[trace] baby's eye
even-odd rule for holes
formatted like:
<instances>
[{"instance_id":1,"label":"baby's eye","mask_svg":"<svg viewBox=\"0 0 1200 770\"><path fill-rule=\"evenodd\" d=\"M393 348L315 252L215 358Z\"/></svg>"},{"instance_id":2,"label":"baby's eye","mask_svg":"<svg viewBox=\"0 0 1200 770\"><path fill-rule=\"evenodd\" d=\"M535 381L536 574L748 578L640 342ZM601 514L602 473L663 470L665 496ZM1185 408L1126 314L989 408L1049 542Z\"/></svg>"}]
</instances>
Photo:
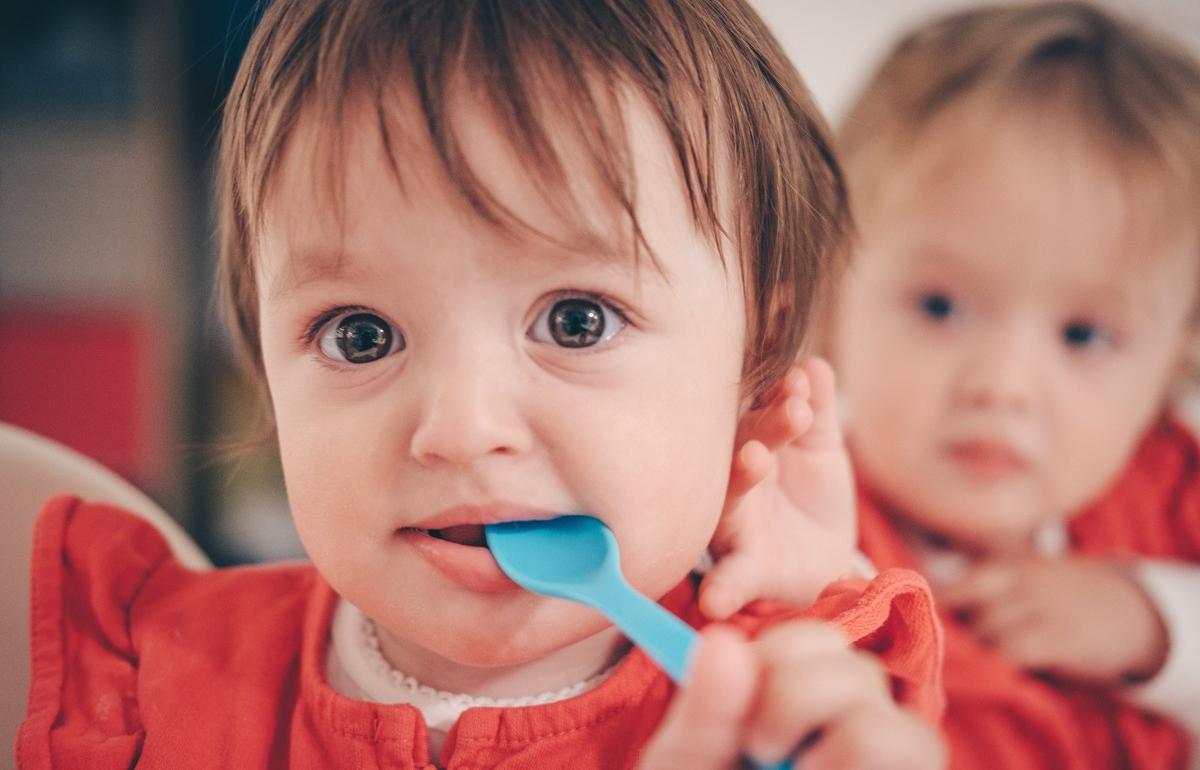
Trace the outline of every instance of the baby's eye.
<instances>
[{"instance_id":1,"label":"baby's eye","mask_svg":"<svg viewBox=\"0 0 1200 770\"><path fill-rule=\"evenodd\" d=\"M926 292L918 296L919 311L928 318L935 321L940 321L948 319L958 311L956 304L950 296L942 292Z\"/></svg>"},{"instance_id":2,"label":"baby's eye","mask_svg":"<svg viewBox=\"0 0 1200 770\"><path fill-rule=\"evenodd\" d=\"M321 352L333 360L353 364L371 363L405 347L403 337L395 333L389 323L374 314L365 312L356 312L336 317L321 331L319 343Z\"/></svg>"},{"instance_id":3,"label":"baby's eye","mask_svg":"<svg viewBox=\"0 0 1200 770\"><path fill-rule=\"evenodd\" d=\"M1095 347L1111 342L1110 335L1096 323L1077 321L1066 324L1062 330L1063 341L1068 347L1081 350Z\"/></svg>"},{"instance_id":4,"label":"baby's eye","mask_svg":"<svg viewBox=\"0 0 1200 770\"><path fill-rule=\"evenodd\" d=\"M604 301L582 297L571 297L557 301L538 317L529 331L530 337L538 342L551 343L568 348L579 348L590 347L610 339L625 326L625 322L618 311Z\"/></svg>"}]
</instances>

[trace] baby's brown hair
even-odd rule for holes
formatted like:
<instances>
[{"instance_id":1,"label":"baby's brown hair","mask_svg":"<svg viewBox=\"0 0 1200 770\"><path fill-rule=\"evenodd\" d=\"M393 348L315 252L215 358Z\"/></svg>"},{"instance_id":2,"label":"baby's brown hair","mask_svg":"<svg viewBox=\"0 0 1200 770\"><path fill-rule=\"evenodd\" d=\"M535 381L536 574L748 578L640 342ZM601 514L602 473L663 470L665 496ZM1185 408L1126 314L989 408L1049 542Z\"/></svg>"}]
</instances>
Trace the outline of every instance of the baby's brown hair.
<instances>
[{"instance_id":1,"label":"baby's brown hair","mask_svg":"<svg viewBox=\"0 0 1200 770\"><path fill-rule=\"evenodd\" d=\"M1155 190L1154 203L1170 203L1172 222L1200 235L1200 65L1189 52L1145 28L1117 17L1092 3L1072 1L991 5L946 15L909 33L886 56L840 126L838 142L856 212L862 217L890 166L902 158L928 127L952 109L991 110L994 117L1022 110L1053 110L1054 116L1072 120L1083 137L1102 150L1115 168L1140 186L1137 191Z\"/></svg>"},{"instance_id":2,"label":"baby's brown hair","mask_svg":"<svg viewBox=\"0 0 1200 770\"><path fill-rule=\"evenodd\" d=\"M529 229L478 180L459 150L449 90L470 83L492 111L517 157L533 171L548 200L568 217L580 214L568 188L571 174L554 143L555 132L570 131L585 138L592 172L630 226L635 254L644 244L633 198L629 146L620 118L623 92L645 100L656 113L672 146L696 227L720 244L723 235L736 244L749 308L744 373L746 392L757 396L779 378L796 357L814 296L838 265L849 223L847 195L825 126L801 80L763 23L743 0L341 0L278 0L268 9L249 44L226 105L221 138L218 191L221 214L221 280L238 343L261 380L255 245L271 176L302 110L317 109L336 148L348 95L357 91L371 100L398 184L404 182L386 118L387 89L398 81L415 91L431 145L453 186L477 215L500 227Z\"/></svg>"}]
</instances>

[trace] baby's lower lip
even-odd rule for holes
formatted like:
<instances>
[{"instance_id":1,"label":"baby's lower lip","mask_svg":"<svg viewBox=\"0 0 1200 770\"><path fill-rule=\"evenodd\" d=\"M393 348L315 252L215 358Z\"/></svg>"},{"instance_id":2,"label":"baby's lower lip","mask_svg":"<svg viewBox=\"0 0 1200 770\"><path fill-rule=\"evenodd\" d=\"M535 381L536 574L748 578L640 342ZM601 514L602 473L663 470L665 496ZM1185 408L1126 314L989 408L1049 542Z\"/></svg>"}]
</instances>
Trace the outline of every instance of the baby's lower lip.
<instances>
[{"instance_id":1,"label":"baby's lower lip","mask_svg":"<svg viewBox=\"0 0 1200 770\"><path fill-rule=\"evenodd\" d=\"M435 530L405 528L397 531L397 537L445 577L451 581L469 590L485 593L499 593L520 590L500 569L483 539L483 528L479 525L464 525Z\"/></svg>"},{"instance_id":2,"label":"baby's lower lip","mask_svg":"<svg viewBox=\"0 0 1200 770\"><path fill-rule=\"evenodd\" d=\"M988 441L968 441L951 444L948 448L948 453L954 460L976 476L988 479L998 479L1018 474L1028 468L1028 462L1012 448L1003 443Z\"/></svg>"}]
</instances>

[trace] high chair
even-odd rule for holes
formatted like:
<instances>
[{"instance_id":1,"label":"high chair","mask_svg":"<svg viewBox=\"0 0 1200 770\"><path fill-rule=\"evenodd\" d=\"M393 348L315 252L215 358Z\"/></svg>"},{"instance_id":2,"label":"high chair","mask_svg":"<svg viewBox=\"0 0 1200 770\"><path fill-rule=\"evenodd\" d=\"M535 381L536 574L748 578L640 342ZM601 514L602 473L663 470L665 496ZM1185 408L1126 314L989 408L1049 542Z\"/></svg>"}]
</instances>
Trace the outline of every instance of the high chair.
<instances>
[{"instance_id":1,"label":"high chair","mask_svg":"<svg viewBox=\"0 0 1200 770\"><path fill-rule=\"evenodd\" d=\"M34 520L44 500L56 494L72 493L93 501L112 502L147 520L160 530L180 562L194 569L209 569L213 565L179 525L154 502L128 482L96 462L56 442L8 424L0 423L0 525L4 533L0 540L0 656L0 758L0 769L14 766L13 747L18 726L24 715L29 678L28 630L31 546Z\"/></svg>"}]
</instances>

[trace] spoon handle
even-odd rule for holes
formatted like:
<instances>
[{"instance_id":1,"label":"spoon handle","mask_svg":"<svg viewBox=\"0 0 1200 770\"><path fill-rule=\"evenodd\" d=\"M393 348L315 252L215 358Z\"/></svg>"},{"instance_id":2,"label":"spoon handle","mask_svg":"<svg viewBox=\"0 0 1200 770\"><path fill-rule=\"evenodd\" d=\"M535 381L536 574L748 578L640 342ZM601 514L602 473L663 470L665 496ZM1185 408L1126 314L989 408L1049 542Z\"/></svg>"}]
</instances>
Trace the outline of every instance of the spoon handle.
<instances>
[{"instance_id":1,"label":"spoon handle","mask_svg":"<svg viewBox=\"0 0 1200 770\"><path fill-rule=\"evenodd\" d=\"M646 597L621 580L619 596L614 590L598 608L639 647L645 651L677 684L686 681L691 654L698 636L693 629L669 611Z\"/></svg>"},{"instance_id":2,"label":"spoon handle","mask_svg":"<svg viewBox=\"0 0 1200 770\"><path fill-rule=\"evenodd\" d=\"M693 651L698 639L696 631L666 609L642 595L621 578L619 591L614 590L602 601L597 602L597 607L638 646L643 649L678 685L686 681ZM793 766L788 759L774 765L746 759L757 770L787 770Z\"/></svg>"}]
</instances>

